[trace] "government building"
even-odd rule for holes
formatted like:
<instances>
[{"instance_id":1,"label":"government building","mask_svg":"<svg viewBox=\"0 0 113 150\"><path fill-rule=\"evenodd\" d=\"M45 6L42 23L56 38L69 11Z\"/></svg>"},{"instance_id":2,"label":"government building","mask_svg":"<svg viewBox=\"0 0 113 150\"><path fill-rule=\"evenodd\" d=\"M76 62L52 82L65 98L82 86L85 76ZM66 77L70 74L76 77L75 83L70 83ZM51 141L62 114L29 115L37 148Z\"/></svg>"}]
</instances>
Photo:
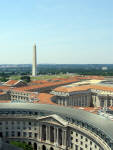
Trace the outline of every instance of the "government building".
<instances>
[{"instance_id":1,"label":"government building","mask_svg":"<svg viewBox=\"0 0 113 150\"><path fill-rule=\"evenodd\" d=\"M51 94L55 96L52 99L53 102L59 104L59 105L70 106L87 107L112 107L113 105L113 87L107 86L100 84L89 84L89 82L86 86L85 84L81 85L80 86L78 82L77 84L75 84L63 86L58 87L52 90ZM81 81L80 85L82 83Z\"/></svg>"},{"instance_id":2,"label":"government building","mask_svg":"<svg viewBox=\"0 0 113 150\"><path fill-rule=\"evenodd\" d=\"M79 109L75 109L69 108L67 107L42 104L17 103L3 103L1 104L0 105L0 136L4 142L8 143L13 140L17 141L26 142L33 147L34 150L113 150L113 122L110 120L101 116L91 113Z\"/></svg>"}]
</instances>

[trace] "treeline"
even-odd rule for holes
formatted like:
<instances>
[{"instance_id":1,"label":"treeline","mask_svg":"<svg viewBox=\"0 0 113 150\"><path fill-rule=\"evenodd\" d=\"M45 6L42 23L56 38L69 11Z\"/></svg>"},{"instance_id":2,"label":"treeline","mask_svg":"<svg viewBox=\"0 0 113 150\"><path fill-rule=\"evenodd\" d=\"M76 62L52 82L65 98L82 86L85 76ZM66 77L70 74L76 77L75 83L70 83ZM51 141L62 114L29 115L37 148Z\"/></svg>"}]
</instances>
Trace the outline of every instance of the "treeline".
<instances>
[{"instance_id":1,"label":"treeline","mask_svg":"<svg viewBox=\"0 0 113 150\"><path fill-rule=\"evenodd\" d=\"M44 75L46 74L51 75L60 74L75 73L79 75L92 75L107 76L113 76L113 69L106 70L96 69L88 69L84 68L86 69L82 68L83 69L79 68L81 69L74 68L70 67L72 68L65 67L65 68L60 67L62 68L58 67L60 68L42 67L44 68L37 68L38 72L37 75ZM30 68L28 69L18 68L14 70L14 67L12 72L12 68L11 71L9 67L8 70L1 70L0 68L0 81L3 82L7 81L11 76L30 76L32 73L32 69Z\"/></svg>"}]
</instances>

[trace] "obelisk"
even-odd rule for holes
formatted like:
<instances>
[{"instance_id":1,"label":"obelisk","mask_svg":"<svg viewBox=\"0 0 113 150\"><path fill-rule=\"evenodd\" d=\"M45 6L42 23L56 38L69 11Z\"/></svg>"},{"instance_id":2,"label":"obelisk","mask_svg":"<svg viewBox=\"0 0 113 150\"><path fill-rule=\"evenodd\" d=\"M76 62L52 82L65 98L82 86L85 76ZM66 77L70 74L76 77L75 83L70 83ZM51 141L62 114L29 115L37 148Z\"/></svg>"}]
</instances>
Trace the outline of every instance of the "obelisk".
<instances>
[{"instance_id":1,"label":"obelisk","mask_svg":"<svg viewBox=\"0 0 113 150\"><path fill-rule=\"evenodd\" d=\"M33 49L33 58L32 71L32 76L36 76L37 74L37 59L36 48L36 44L34 44Z\"/></svg>"}]
</instances>

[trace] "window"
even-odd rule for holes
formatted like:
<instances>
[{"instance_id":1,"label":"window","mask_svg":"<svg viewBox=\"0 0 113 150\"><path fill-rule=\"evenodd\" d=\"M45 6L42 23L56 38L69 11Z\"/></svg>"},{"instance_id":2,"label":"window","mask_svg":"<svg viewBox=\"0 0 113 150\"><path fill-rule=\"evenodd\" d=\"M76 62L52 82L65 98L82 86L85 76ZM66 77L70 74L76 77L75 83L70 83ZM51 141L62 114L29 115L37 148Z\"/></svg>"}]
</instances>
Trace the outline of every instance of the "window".
<instances>
[{"instance_id":1,"label":"window","mask_svg":"<svg viewBox=\"0 0 113 150\"><path fill-rule=\"evenodd\" d=\"M5 124L8 125L8 121L6 121Z\"/></svg>"},{"instance_id":2,"label":"window","mask_svg":"<svg viewBox=\"0 0 113 150\"><path fill-rule=\"evenodd\" d=\"M25 123L27 122L23 122L23 125L27 124Z\"/></svg>"},{"instance_id":3,"label":"window","mask_svg":"<svg viewBox=\"0 0 113 150\"><path fill-rule=\"evenodd\" d=\"M20 129L19 125L17 128L18 129Z\"/></svg>"},{"instance_id":4,"label":"window","mask_svg":"<svg viewBox=\"0 0 113 150\"><path fill-rule=\"evenodd\" d=\"M85 141L87 142L88 140L86 137Z\"/></svg>"},{"instance_id":5,"label":"window","mask_svg":"<svg viewBox=\"0 0 113 150\"><path fill-rule=\"evenodd\" d=\"M3 133L1 131L0 133L0 137L3 137Z\"/></svg>"},{"instance_id":6,"label":"window","mask_svg":"<svg viewBox=\"0 0 113 150\"><path fill-rule=\"evenodd\" d=\"M38 125L36 124L38 123L34 122L34 126Z\"/></svg>"},{"instance_id":7,"label":"window","mask_svg":"<svg viewBox=\"0 0 113 150\"><path fill-rule=\"evenodd\" d=\"M39 113L35 112L35 116L36 115Z\"/></svg>"},{"instance_id":8,"label":"window","mask_svg":"<svg viewBox=\"0 0 113 150\"><path fill-rule=\"evenodd\" d=\"M78 150L78 145L75 145L75 150Z\"/></svg>"},{"instance_id":9,"label":"window","mask_svg":"<svg viewBox=\"0 0 113 150\"><path fill-rule=\"evenodd\" d=\"M26 137L26 132L23 132L23 136Z\"/></svg>"},{"instance_id":10,"label":"window","mask_svg":"<svg viewBox=\"0 0 113 150\"><path fill-rule=\"evenodd\" d=\"M78 139L76 139L76 142L78 142Z\"/></svg>"},{"instance_id":11,"label":"window","mask_svg":"<svg viewBox=\"0 0 113 150\"><path fill-rule=\"evenodd\" d=\"M71 140L73 140L73 137L71 137Z\"/></svg>"},{"instance_id":12,"label":"window","mask_svg":"<svg viewBox=\"0 0 113 150\"><path fill-rule=\"evenodd\" d=\"M26 128L24 125L23 129L25 130Z\"/></svg>"},{"instance_id":13,"label":"window","mask_svg":"<svg viewBox=\"0 0 113 150\"><path fill-rule=\"evenodd\" d=\"M37 133L34 133L34 137L37 138Z\"/></svg>"},{"instance_id":14,"label":"window","mask_svg":"<svg viewBox=\"0 0 113 150\"><path fill-rule=\"evenodd\" d=\"M71 134L73 134L73 131L70 131Z\"/></svg>"},{"instance_id":15,"label":"window","mask_svg":"<svg viewBox=\"0 0 113 150\"><path fill-rule=\"evenodd\" d=\"M17 132L17 136L20 137L20 132Z\"/></svg>"},{"instance_id":16,"label":"window","mask_svg":"<svg viewBox=\"0 0 113 150\"><path fill-rule=\"evenodd\" d=\"M77 136L78 136L77 132L76 135Z\"/></svg>"},{"instance_id":17,"label":"window","mask_svg":"<svg viewBox=\"0 0 113 150\"><path fill-rule=\"evenodd\" d=\"M29 137L32 137L32 132L29 132Z\"/></svg>"},{"instance_id":18,"label":"window","mask_svg":"<svg viewBox=\"0 0 113 150\"><path fill-rule=\"evenodd\" d=\"M11 122L13 126L14 124L13 120L12 122Z\"/></svg>"},{"instance_id":19,"label":"window","mask_svg":"<svg viewBox=\"0 0 113 150\"><path fill-rule=\"evenodd\" d=\"M9 132L6 131L5 136L8 137L9 136Z\"/></svg>"},{"instance_id":20,"label":"window","mask_svg":"<svg viewBox=\"0 0 113 150\"><path fill-rule=\"evenodd\" d=\"M88 147L86 143L85 146L86 149Z\"/></svg>"},{"instance_id":21,"label":"window","mask_svg":"<svg viewBox=\"0 0 113 150\"><path fill-rule=\"evenodd\" d=\"M90 145L92 145L92 141L90 141Z\"/></svg>"},{"instance_id":22,"label":"window","mask_svg":"<svg viewBox=\"0 0 113 150\"><path fill-rule=\"evenodd\" d=\"M71 143L71 148L73 148L73 143Z\"/></svg>"},{"instance_id":23,"label":"window","mask_svg":"<svg viewBox=\"0 0 113 150\"><path fill-rule=\"evenodd\" d=\"M80 142L82 146L83 144L82 140L81 142Z\"/></svg>"},{"instance_id":24,"label":"window","mask_svg":"<svg viewBox=\"0 0 113 150\"><path fill-rule=\"evenodd\" d=\"M17 123L18 124L20 124L19 120Z\"/></svg>"},{"instance_id":25,"label":"window","mask_svg":"<svg viewBox=\"0 0 113 150\"><path fill-rule=\"evenodd\" d=\"M81 136L81 139L83 139L83 136Z\"/></svg>"},{"instance_id":26,"label":"window","mask_svg":"<svg viewBox=\"0 0 113 150\"><path fill-rule=\"evenodd\" d=\"M11 133L11 136L15 137L13 136L15 136L15 132L13 130Z\"/></svg>"},{"instance_id":27,"label":"window","mask_svg":"<svg viewBox=\"0 0 113 150\"><path fill-rule=\"evenodd\" d=\"M29 122L29 125L31 125L31 122Z\"/></svg>"}]
</instances>

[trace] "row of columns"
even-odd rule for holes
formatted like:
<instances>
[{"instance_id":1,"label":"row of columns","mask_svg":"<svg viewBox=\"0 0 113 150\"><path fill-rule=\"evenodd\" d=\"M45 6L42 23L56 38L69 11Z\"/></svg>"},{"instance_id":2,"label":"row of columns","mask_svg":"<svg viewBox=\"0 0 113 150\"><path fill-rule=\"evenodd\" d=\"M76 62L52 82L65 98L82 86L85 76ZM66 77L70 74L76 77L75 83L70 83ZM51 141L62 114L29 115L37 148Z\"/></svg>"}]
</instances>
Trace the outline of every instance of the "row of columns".
<instances>
[{"instance_id":1,"label":"row of columns","mask_svg":"<svg viewBox=\"0 0 113 150\"><path fill-rule=\"evenodd\" d=\"M66 134L66 130L56 127L52 126L44 125L40 125L39 128L39 138L42 142L43 140L50 143L53 143L57 146L66 146L66 137L67 139Z\"/></svg>"},{"instance_id":2,"label":"row of columns","mask_svg":"<svg viewBox=\"0 0 113 150\"><path fill-rule=\"evenodd\" d=\"M89 95L81 95L83 96L73 97L62 97L58 98L58 104L66 106L70 106L68 105L73 106L88 106L86 107L90 106L91 100L91 96Z\"/></svg>"},{"instance_id":3,"label":"row of columns","mask_svg":"<svg viewBox=\"0 0 113 150\"><path fill-rule=\"evenodd\" d=\"M98 95L94 95L92 97L93 99L93 103L95 107L106 107L113 106L113 100L111 97L111 99L106 96L105 97L103 96Z\"/></svg>"}]
</instances>

